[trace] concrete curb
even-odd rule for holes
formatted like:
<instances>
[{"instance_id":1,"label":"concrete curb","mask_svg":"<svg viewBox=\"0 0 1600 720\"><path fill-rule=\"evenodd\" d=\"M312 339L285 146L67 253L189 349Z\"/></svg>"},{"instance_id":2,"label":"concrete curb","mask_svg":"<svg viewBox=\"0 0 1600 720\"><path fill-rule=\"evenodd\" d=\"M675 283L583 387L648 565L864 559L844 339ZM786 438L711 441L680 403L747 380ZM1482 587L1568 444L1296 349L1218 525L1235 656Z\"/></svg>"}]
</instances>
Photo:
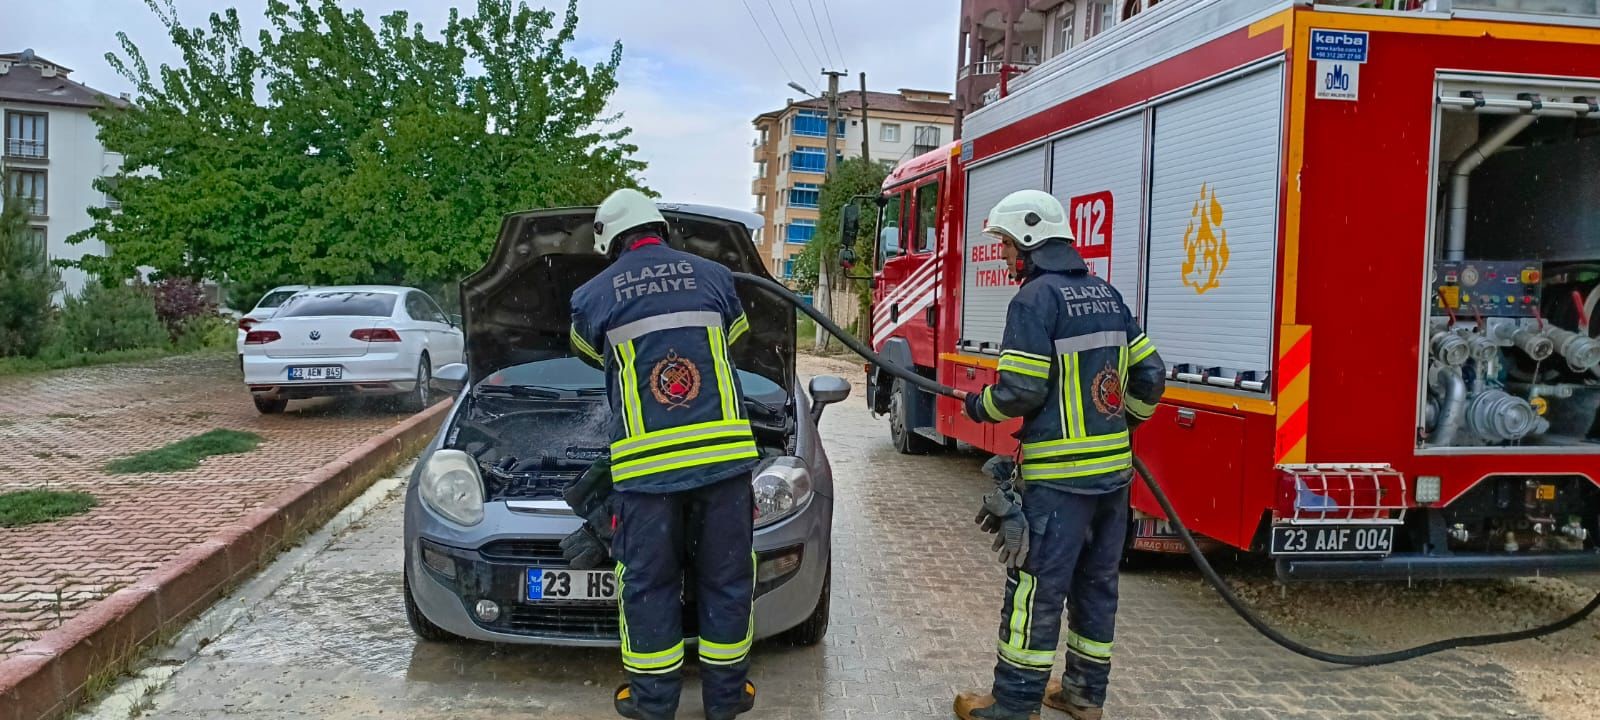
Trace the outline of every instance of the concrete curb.
<instances>
[{"instance_id":1,"label":"concrete curb","mask_svg":"<svg viewBox=\"0 0 1600 720\"><path fill-rule=\"evenodd\" d=\"M451 406L446 401L408 418L302 478L299 482L233 523L220 527L210 536L130 586L116 591L0 663L0 720L45 720L62 716L90 694L110 685L117 672L147 645L175 631L231 588L270 562L279 551L334 515L373 481L429 442Z\"/></svg>"}]
</instances>

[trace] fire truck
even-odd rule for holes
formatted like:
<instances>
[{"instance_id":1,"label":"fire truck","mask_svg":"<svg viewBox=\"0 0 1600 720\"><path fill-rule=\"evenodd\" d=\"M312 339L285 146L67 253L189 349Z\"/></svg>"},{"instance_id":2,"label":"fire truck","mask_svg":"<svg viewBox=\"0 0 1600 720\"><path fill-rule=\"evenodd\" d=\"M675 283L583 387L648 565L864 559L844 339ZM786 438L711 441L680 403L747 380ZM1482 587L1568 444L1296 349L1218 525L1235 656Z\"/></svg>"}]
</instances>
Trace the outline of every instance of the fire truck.
<instances>
[{"instance_id":1,"label":"fire truck","mask_svg":"<svg viewBox=\"0 0 1600 720\"><path fill-rule=\"evenodd\" d=\"M1016 290L994 239L981 233L987 211L1008 192L1028 188L1050 191L1067 207L1079 253L1123 296L1168 365L1167 388L1158 412L1135 433L1135 450L1156 473L1187 526L1216 544L1272 556L1282 580L1467 578L1582 572L1600 570L1600 340L1600 201L1600 20L1591 1L1458 0L1402 11L1254 0L1168 0L1008 82L1007 94L969 114L959 142L900 164L876 198L876 248L872 266L871 345L888 359L948 385L973 392L995 381L1007 306ZM973 423L955 400L931 395L868 365L870 407L888 416L892 441L902 453L926 453L963 444L1000 455L1016 452L1016 426ZM1134 484L1131 550L1179 550L1151 495Z\"/></svg>"}]
</instances>

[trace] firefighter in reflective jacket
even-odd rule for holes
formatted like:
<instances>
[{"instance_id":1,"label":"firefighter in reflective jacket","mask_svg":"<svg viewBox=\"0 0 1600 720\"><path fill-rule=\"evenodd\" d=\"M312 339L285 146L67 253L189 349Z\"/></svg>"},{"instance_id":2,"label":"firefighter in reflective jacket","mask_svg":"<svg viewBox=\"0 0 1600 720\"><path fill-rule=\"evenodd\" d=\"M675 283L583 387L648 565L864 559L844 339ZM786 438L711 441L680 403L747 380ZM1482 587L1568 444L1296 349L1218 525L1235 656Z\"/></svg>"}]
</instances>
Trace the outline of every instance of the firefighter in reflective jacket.
<instances>
[{"instance_id":1,"label":"firefighter in reflective jacket","mask_svg":"<svg viewBox=\"0 0 1600 720\"><path fill-rule=\"evenodd\" d=\"M997 423L1021 416L1021 465L987 497L978 522L999 535L996 546L1008 568L992 694L959 694L954 705L959 718L997 720L1037 718L1041 701L1078 719L1100 718L1109 678L1117 597L1118 566L1128 525L1128 488L1132 475L1131 427L1151 415L1164 389L1164 367L1152 342L1138 327L1117 290L1091 274L1073 244L1063 205L1046 192L1022 190L1005 197L989 214L984 232L1000 240L1009 267L1022 284L1008 310L996 383L966 397L966 413L977 421ZM1070 603L1066 633L1067 659L1061 683L1050 681L1064 603Z\"/></svg>"},{"instance_id":2,"label":"firefighter in reflective jacket","mask_svg":"<svg viewBox=\"0 0 1600 720\"><path fill-rule=\"evenodd\" d=\"M728 720L754 707L755 687L746 680L753 637L752 606L754 583L752 470L759 457L729 349L749 328L729 270L718 263L667 247L668 225L652 201L636 190L615 191L597 209L594 225L595 250L615 260L609 267L573 293L570 342L577 353L605 370L612 419L611 474L618 497L612 546L619 589L621 651L631 683L618 688L613 698L617 713L628 718L673 718L678 707L685 648L682 626L683 548L692 540L698 547L691 579L698 605L698 648L706 718Z\"/></svg>"}]
</instances>

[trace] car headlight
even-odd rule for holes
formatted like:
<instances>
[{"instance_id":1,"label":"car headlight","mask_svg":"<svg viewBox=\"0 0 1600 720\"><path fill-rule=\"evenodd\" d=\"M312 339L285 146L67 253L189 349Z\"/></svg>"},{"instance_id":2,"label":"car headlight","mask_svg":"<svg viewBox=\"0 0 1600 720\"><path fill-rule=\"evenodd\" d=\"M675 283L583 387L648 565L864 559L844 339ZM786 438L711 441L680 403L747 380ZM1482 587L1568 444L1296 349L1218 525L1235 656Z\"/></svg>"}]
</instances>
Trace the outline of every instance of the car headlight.
<instances>
[{"instance_id":1,"label":"car headlight","mask_svg":"<svg viewBox=\"0 0 1600 720\"><path fill-rule=\"evenodd\" d=\"M421 473L420 495L425 503L432 509L455 523L466 526L476 525L484 519L483 483L475 460L467 453L457 450L439 450L430 456Z\"/></svg>"},{"instance_id":2,"label":"car headlight","mask_svg":"<svg viewBox=\"0 0 1600 720\"><path fill-rule=\"evenodd\" d=\"M804 461L796 457L780 457L760 467L754 475L752 483L756 512L753 527L760 528L773 524L795 514L809 502L812 492L811 478Z\"/></svg>"}]
</instances>

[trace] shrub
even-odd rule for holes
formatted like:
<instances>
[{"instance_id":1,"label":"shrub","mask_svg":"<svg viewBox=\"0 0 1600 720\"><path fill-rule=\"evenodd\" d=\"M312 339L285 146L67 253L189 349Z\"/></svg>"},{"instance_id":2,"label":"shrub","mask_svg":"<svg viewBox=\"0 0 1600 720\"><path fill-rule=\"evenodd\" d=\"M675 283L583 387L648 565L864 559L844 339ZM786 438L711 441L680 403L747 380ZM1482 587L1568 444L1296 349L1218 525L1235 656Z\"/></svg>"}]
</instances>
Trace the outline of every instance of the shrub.
<instances>
[{"instance_id":1,"label":"shrub","mask_svg":"<svg viewBox=\"0 0 1600 720\"><path fill-rule=\"evenodd\" d=\"M187 278L168 278L156 282L149 287L157 315L167 329L171 339L176 343L184 331L185 326L190 320L215 315L216 306L206 295L200 284Z\"/></svg>"},{"instance_id":2,"label":"shrub","mask_svg":"<svg viewBox=\"0 0 1600 720\"><path fill-rule=\"evenodd\" d=\"M108 287L91 282L78 297L68 297L48 347L49 353L62 356L78 353L98 353L110 351L162 347L169 344L169 334L156 312L155 305L150 295L138 288L122 285Z\"/></svg>"},{"instance_id":3,"label":"shrub","mask_svg":"<svg viewBox=\"0 0 1600 720\"><path fill-rule=\"evenodd\" d=\"M233 320L224 316L211 315L188 318L180 326L173 345L179 352L191 352L207 349L233 348L237 338L237 323Z\"/></svg>"},{"instance_id":4,"label":"shrub","mask_svg":"<svg viewBox=\"0 0 1600 720\"><path fill-rule=\"evenodd\" d=\"M31 356L37 353L43 341L53 312L51 297L61 286L59 272L48 262L47 251L35 238L22 202L7 197L0 209L0 356Z\"/></svg>"}]
</instances>

